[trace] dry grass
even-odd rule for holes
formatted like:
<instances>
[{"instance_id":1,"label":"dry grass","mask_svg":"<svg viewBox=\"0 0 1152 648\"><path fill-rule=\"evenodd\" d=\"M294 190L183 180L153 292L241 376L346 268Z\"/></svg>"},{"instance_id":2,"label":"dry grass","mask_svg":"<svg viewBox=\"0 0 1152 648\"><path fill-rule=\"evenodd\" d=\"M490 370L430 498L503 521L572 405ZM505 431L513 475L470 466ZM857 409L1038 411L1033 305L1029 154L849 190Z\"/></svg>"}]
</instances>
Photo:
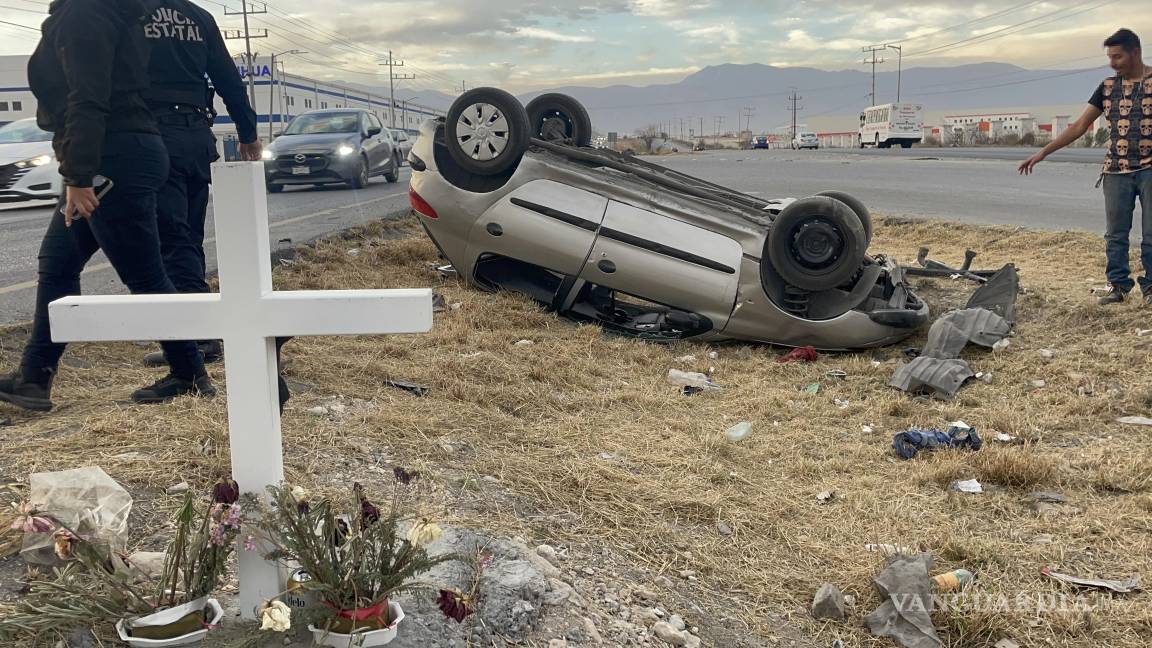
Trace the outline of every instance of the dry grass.
<instances>
[{"instance_id":1,"label":"dry grass","mask_svg":"<svg viewBox=\"0 0 1152 648\"><path fill-rule=\"evenodd\" d=\"M966 245L980 252L980 268L1016 261L1028 293L1020 297L1018 334L1005 352L965 351L975 369L994 373L994 385L974 383L951 404L907 396L885 387L902 348L829 356L807 365L775 363L780 350L762 346L654 345L605 336L595 327L572 325L513 295L481 293L432 272L434 248L406 224L371 226L350 239L321 244L276 274L277 287L295 289L432 286L461 308L437 315L434 330L425 336L299 339L287 345L288 375L315 387L295 394L284 423L288 476L323 493L353 478L386 480L388 461L421 468L431 474L425 505L450 521L541 541L609 543L655 574L668 574L696 599L723 603L762 637L772 632L765 619L782 614L824 646L839 634L852 646L891 646L866 634L858 620L879 602L870 581L883 559L864 550L864 543L887 542L914 546L936 554L939 571L964 567L980 574L973 591L990 601L1053 596L1063 591L1038 573L1046 564L1065 572L1111 578L1152 573L1151 430L1114 424L1117 416L1149 414L1151 338L1134 335L1148 325L1148 311L1131 304L1099 310L1086 289L1103 274L1102 244L1095 236L886 219L879 222L873 247L910 262L920 244L933 247L933 257L958 263ZM228 468L224 403L187 400L156 409L114 404L155 374L137 367L144 348L130 344L86 344L72 349L54 395L63 406L47 417L0 409L16 426L0 430L0 477L96 463L134 491L142 528L173 503L162 489L183 479L202 487ZM1028 646L1144 646L1152 624L1147 595L1098 599L1096 612L975 609L940 612L936 619L948 647L990 646L1006 636ZM1018 446L989 442L981 452L943 452L904 463L890 452L890 435L909 426L939 426L961 418L991 438L997 430L1017 437ZM859 597L852 621L844 626L811 623L805 611L814 591L826 580ZM723 392L685 397L662 379L676 357L689 354L700 359L689 370L714 370ZM937 312L962 305L972 287L947 281L917 281ZM1043 516L1029 510L1025 496L1032 490L1061 491L1069 503ZM754 423L753 436L738 446L723 440L724 429L745 419ZM423 400L381 384L392 377L433 387ZM987 491L975 496L948 492L949 481L978 477ZM305 410L344 394L346 412L321 418ZM0 365L15 365L21 331L3 337ZM677 579L684 568L700 573L699 585ZM844 381L823 378L831 368L848 372ZM838 497L820 505L814 495L829 489ZM818 395L799 393L800 387L822 381ZM130 450L146 456L135 461L114 458ZM716 532L721 520L734 530L730 537ZM1043 347L1058 350L1053 360L1040 357ZM1052 544L1033 543L1041 533L1053 536Z\"/></svg>"}]
</instances>

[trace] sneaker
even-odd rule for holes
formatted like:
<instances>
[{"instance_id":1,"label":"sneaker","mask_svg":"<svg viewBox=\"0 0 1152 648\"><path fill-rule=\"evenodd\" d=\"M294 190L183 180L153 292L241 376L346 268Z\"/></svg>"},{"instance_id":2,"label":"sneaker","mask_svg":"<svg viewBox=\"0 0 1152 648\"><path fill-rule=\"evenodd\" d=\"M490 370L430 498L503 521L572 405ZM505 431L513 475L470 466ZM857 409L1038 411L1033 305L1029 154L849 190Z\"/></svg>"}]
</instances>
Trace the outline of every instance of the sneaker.
<instances>
[{"instance_id":1,"label":"sneaker","mask_svg":"<svg viewBox=\"0 0 1152 648\"><path fill-rule=\"evenodd\" d=\"M199 341L197 345L203 357L203 363L208 364L217 362L223 358L222 346L219 340ZM147 354L144 358L143 363L146 367L160 367L168 365L162 350Z\"/></svg>"},{"instance_id":2,"label":"sneaker","mask_svg":"<svg viewBox=\"0 0 1152 648\"><path fill-rule=\"evenodd\" d=\"M49 411L54 407L50 397L52 382L52 371L45 371L46 382L37 382L28 380L23 369L8 374L0 375L0 400L24 409L36 411Z\"/></svg>"},{"instance_id":3,"label":"sneaker","mask_svg":"<svg viewBox=\"0 0 1152 648\"><path fill-rule=\"evenodd\" d=\"M1124 302L1128 291L1119 289L1112 286L1110 286L1106 295L1098 299L1098 304L1103 306L1106 305L1118 304Z\"/></svg>"},{"instance_id":4,"label":"sneaker","mask_svg":"<svg viewBox=\"0 0 1152 648\"><path fill-rule=\"evenodd\" d=\"M202 397L210 398L215 396L217 392L206 373L191 380L187 380L170 374L150 386L136 390L132 395L132 400L139 404L154 404L165 403L183 395L189 394Z\"/></svg>"}]
</instances>

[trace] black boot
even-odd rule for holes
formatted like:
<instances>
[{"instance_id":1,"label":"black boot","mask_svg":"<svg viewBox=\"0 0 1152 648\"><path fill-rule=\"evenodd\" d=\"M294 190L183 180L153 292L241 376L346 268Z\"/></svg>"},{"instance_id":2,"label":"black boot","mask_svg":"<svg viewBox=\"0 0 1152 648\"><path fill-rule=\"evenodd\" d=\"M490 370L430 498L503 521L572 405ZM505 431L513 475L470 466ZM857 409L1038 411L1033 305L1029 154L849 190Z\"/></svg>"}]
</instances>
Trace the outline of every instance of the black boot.
<instances>
[{"instance_id":1,"label":"black boot","mask_svg":"<svg viewBox=\"0 0 1152 648\"><path fill-rule=\"evenodd\" d=\"M132 400L139 404L156 404L168 402L180 396L188 394L208 398L214 397L217 393L208 375L203 373L190 380L177 377L171 373L152 385L136 390L132 395Z\"/></svg>"},{"instance_id":2,"label":"black boot","mask_svg":"<svg viewBox=\"0 0 1152 648\"><path fill-rule=\"evenodd\" d=\"M54 369L33 369L23 366L18 371L4 375L0 375L0 401L4 401L22 408L35 411L50 411L53 406L50 396L54 374Z\"/></svg>"},{"instance_id":3,"label":"black boot","mask_svg":"<svg viewBox=\"0 0 1152 648\"><path fill-rule=\"evenodd\" d=\"M205 364L209 364L217 362L223 358L223 352L221 342L218 340L197 341L197 346L201 353ZM158 367L167 365L167 361L162 350L147 354L144 358L143 364L148 367Z\"/></svg>"}]
</instances>

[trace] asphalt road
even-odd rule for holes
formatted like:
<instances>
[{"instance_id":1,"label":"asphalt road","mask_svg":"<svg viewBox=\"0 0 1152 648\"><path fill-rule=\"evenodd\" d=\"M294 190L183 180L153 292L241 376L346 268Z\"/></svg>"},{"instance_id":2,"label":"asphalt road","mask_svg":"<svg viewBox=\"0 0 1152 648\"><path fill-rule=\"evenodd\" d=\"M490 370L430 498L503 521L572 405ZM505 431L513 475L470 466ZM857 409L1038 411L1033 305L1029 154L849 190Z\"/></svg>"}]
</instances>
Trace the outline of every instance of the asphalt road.
<instances>
[{"instance_id":1,"label":"asphalt road","mask_svg":"<svg viewBox=\"0 0 1152 648\"><path fill-rule=\"evenodd\" d=\"M270 239L273 250L288 244L283 239L299 244L408 208L407 187L410 170L404 166L398 184L389 184L382 178L374 178L364 190L353 190L341 187L310 189L286 189L282 194L269 194ZM43 203L34 207L0 209L0 326L32 319L34 307L38 248L52 211L52 205ZM127 292L101 253L89 263L82 278L82 289L85 294L113 294ZM209 243L206 247L209 268L215 269L215 247ZM211 206L207 228L209 241L214 241Z\"/></svg>"},{"instance_id":2,"label":"asphalt road","mask_svg":"<svg viewBox=\"0 0 1152 648\"><path fill-rule=\"evenodd\" d=\"M840 189L858 196L874 211L888 215L924 216L971 223L1010 224L1050 230L1080 229L1098 231L1102 229L1103 203L1101 192L1094 188L1102 155L1101 149L1062 151L1040 165L1031 177L1018 176L1016 166L1036 149L864 149L715 151L650 158L658 163L745 192L764 197L802 197L827 189ZM276 250L284 238L298 244L407 208L408 168L403 169L399 184L389 184L377 177L365 190L355 191L343 188L290 190L269 197L271 247ZM52 208L39 207L0 210L0 325L29 320L33 313L37 250ZM100 254L89 265L82 280L86 294L124 293L124 288ZM214 268L214 246L208 244L209 266Z\"/></svg>"}]
</instances>

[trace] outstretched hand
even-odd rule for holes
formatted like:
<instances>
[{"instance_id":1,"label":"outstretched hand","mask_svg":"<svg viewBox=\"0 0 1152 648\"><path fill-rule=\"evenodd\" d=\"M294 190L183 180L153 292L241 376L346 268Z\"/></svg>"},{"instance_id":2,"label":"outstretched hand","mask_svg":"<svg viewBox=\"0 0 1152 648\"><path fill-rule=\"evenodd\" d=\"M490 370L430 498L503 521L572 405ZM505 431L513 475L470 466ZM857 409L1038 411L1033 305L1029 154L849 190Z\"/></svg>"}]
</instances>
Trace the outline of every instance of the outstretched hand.
<instances>
[{"instance_id":1,"label":"outstretched hand","mask_svg":"<svg viewBox=\"0 0 1152 648\"><path fill-rule=\"evenodd\" d=\"M1044 160L1046 156L1042 152L1038 152L1020 164L1017 171L1022 175L1030 175L1037 164Z\"/></svg>"}]
</instances>

